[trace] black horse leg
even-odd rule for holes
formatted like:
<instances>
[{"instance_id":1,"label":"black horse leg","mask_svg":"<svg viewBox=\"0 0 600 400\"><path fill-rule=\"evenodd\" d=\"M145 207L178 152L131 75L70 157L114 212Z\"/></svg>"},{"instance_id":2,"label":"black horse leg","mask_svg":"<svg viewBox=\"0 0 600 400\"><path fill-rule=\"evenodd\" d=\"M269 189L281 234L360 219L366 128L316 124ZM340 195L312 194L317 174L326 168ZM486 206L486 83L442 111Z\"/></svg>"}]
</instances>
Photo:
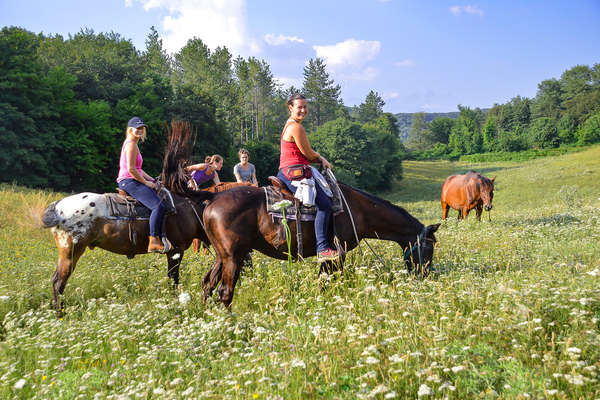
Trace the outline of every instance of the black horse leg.
<instances>
[{"instance_id":1,"label":"black horse leg","mask_svg":"<svg viewBox=\"0 0 600 400\"><path fill-rule=\"evenodd\" d=\"M179 281L179 269L181 261L183 257L184 252L177 248L176 248L166 254L168 262L168 268L167 275L172 281L173 288L177 288Z\"/></svg>"}]
</instances>

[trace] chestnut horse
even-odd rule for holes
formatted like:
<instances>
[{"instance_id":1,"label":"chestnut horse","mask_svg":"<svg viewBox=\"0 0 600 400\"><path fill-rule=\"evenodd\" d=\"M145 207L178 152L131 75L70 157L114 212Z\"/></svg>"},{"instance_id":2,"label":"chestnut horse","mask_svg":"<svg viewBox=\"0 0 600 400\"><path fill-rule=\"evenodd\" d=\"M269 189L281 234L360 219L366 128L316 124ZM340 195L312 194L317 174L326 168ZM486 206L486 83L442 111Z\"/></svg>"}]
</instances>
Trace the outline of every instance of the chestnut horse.
<instances>
[{"instance_id":1,"label":"chestnut horse","mask_svg":"<svg viewBox=\"0 0 600 400\"><path fill-rule=\"evenodd\" d=\"M442 218L446 219L450 208L458 210L458 219L466 218L471 209L475 208L477 219L480 221L483 208L488 212L492 209L492 205L495 177L490 179L474 171L470 171L463 175L454 175L447 177L442 186L441 203L443 214Z\"/></svg>"},{"instance_id":2,"label":"chestnut horse","mask_svg":"<svg viewBox=\"0 0 600 400\"><path fill-rule=\"evenodd\" d=\"M267 212L264 188L248 187L240 187L216 194L212 202L206 207L203 218L207 235L216 253L216 259L211 270L204 276L203 289L205 300L210 297L217 284L222 281L219 291L221 301L227 307L231 305L235 286L239 276L245 256L250 250L255 249L268 256L279 259L287 260L287 243L284 228L279 220L275 219ZM340 188L346 202L344 212L334 218L335 230L342 249L351 250L358 245L357 239L372 238L395 241L405 250L405 262L410 271L413 267L423 272L428 268L432 258L436 240L434 235L440 224L425 226L401 207L396 206L387 201L341 183ZM315 235L312 222L302 222L304 258L316 255ZM297 258L296 221L290 221L292 257Z\"/></svg>"},{"instance_id":3,"label":"chestnut horse","mask_svg":"<svg viewBox=\"0 0 600 400\"><path fill-rule=\"evenodd\" d=\"M74 270L79 259L87 248L99 247L117 254L130 255L147 253L149 229L148 220L129 220L112 217L109 212L109 204L104 194L90 193L80 193L62 199L49 205L42 216L43 227L51 228L58 248L58 264L52 279L54 295L54 306L62 316L62 306L58 296L63 294L67 281ZM185 163L189 158L191 135L191 126L186 122L171 122L171 129L167 128L168 141L161 179L171 191L177 213L165 218L165 231L173 247L166 255L168 263L168 275L176 286L179 281L179 266L185 250L189 247L193 239L198 238L208 244L201 220L205 200L212 198L213 193L203 191L195 192L187 188L188 178L184 169ZM131 232L136 232L137 240L132 243Z\"/></svg>"}]
</instances>

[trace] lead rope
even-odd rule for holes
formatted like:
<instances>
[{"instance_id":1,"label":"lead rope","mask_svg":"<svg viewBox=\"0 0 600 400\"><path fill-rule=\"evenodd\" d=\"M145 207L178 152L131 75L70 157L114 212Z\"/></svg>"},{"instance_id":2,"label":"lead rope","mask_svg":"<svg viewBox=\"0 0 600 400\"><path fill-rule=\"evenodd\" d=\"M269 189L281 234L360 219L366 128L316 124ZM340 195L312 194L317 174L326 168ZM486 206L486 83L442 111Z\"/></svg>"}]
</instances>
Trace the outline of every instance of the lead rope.
<instances>
[{"instance_id":1,"label":"lead rope","mask_svg":"<svg viewBox=\"0 0 600 400\"><path fill-rule=\"evenodd\" d=\"M341 189L340 189L338 185L338 191L348 211L353 229L354 234L362 257L364 255L362 249L357 233L352 213L350 208ZM368 243L365 238L365 242L374 255L378 258L382 265L386 265L382 259L374 250L369 243ZM325 170L337 185L337 180L330 169Z\"/></svg>"}]
</instances>

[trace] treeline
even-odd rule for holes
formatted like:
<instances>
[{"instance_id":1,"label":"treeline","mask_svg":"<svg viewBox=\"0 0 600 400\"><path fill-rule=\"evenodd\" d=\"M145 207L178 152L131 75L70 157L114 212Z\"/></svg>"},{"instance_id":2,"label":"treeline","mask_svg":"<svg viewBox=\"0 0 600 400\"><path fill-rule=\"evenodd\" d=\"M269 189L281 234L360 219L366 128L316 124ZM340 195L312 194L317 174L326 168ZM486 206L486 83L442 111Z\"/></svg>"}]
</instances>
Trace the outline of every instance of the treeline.
<instances>
[{"instance_id":1,"label":"treeline","mask_svg":"<svg viewBox=\"0 0 600 400\"><path fill-rule=\"evenodd\" d=\"M422 159L446 157L455 158L464 155L484 153L511 152L533 149L545 149L558 147L562 145L585 145L600 142L600 63L593 66L578 65L564 72L559 79L550 79L542 81L538 86L536 97L531 99L518 96L503 104L495 104L490 110L473 109L459 105L459 114L456 119L446 118L438 118L428 123L423 113L414 114L409 137L405 144L412 157Z\"/></svg>"},{"instance_id":2,"label":"treeline","mask_svg":"<svg viewBox=\"0 0 600 400\"><path fill-rule=\"evenodd\" d=\"M156 30L152 28L146 40L146 48L140 51L117 33L96 33L86 29L68 38L36 34L17 27L4 27L0 32L0 181L64 191L113 190L118 168L118 159L127 120L134 115L141 116L149 127L148 140L141 145L145 170L152 174L160 172L165 139L164 124L173 119L188 120L197 130L193 162L202 161L206 155L218 153L225 157L225 166L220 174L223 180L233 179L232 166L238 162L237 151L241 146L248 148L260 181L264 184L266 176L275 174L279 160L279 135L287 116L285 101L290 93L302 92L309 102L309 113L305 125L314 147L331 161L342 180L366 189L384 189L395 178L401 178L401 160L403 152L394 117L382 111L384 102L377 93L371 91L363 103L349 111L340 98L341 89L329 75L321 58L310 59L303 68L303 88L283 88L277 84L267 62L253 58L234 57L224 46L211 50L198 38L191 39L177 54L168 55Z\"/></svg>"}]
</instances>

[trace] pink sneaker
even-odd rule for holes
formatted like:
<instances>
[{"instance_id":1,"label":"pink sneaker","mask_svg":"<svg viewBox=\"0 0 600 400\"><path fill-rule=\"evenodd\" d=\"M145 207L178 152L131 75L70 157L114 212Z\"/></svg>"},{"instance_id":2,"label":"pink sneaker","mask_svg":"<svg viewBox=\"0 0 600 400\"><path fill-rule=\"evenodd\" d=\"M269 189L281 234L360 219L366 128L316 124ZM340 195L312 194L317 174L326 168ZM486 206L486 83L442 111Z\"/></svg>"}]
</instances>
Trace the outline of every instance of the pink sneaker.
<instances>
[{"instance_id":1,"label":"pink sneaker","mask_svg":"<svg viewBox=\"0 0 600 400\"><path fill-rule=\"evenodd\" d=\"M338 251L330 248L318 253L317 256L317 262L334 261L339 259L340 255Z\"/></svg>"}]
</instances>

